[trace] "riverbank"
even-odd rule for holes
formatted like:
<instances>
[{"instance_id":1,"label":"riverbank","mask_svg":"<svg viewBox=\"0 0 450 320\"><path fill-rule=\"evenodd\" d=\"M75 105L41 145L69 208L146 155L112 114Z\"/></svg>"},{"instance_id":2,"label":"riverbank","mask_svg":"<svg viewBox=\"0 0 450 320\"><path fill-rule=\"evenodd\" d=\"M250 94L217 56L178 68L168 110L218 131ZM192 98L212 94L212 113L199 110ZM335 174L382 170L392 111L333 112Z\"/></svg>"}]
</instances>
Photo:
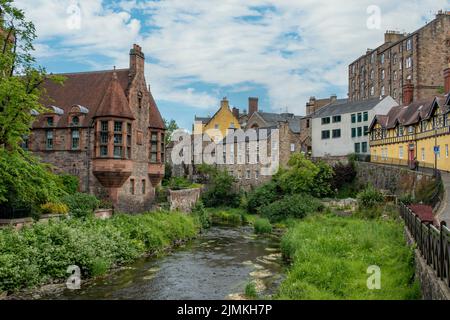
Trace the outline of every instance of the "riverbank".
<instances>
[{"instance_id":1,"label":"riverbank","mask_svg":"<svg viewBox=\"0 0 450 320\"><path fill-rule=\"evenodd\" d=\"M196 237L200 230L200 225L196 217L177 213L149 213L141 215L118 215L109 220L86 219L88 220L71 219L45 224L36 224L19 231L8 229L0 230L0 292L12 293L24 288L35 288L40 286L65 282L68 277L67 268L73 265L80 267L81 279L90 279L107 273L113 269L130 263L143 256L162 252L182 241Z\"/></svg>"},{"instance_id":2,"label":"riverbank","mask_svg":"<svg viewBox=\"0 0 450 320\"><path fill-rule=\"evenodd\" d=\"M413 251L405 243L402 224L397 221L377 219L372 220L349 217L341 217L330 214L314 215L290 225L282 240L281 246L284 257L292 262L286 277L280 287L277 295L277 299L310 300L406 300L420 298L420 286L414 279L414 258ZM370 266L376 266L380 268L380 289L369 289L367 282L373 271Z\"/></svg>"}]
</instances>

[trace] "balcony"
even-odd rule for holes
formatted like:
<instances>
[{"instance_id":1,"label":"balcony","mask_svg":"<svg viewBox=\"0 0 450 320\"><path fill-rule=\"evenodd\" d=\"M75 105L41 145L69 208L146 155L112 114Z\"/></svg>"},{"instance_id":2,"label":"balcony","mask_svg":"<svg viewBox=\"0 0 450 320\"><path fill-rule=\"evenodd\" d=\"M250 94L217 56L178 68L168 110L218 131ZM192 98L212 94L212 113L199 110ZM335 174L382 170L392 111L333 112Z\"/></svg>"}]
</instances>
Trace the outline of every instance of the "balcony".
<instances>
[{"instance_id":1,"label":"balcony","mask_svg":"<svg viewBox=\"0 0 450 320\"><path fill-rule=\"evenodd\" d=\"M155 187L160 184L164 176L165 171L165 167L164 163L149 163L148 166L148 175L153 186Z\"/></svg>"}]
</instances>

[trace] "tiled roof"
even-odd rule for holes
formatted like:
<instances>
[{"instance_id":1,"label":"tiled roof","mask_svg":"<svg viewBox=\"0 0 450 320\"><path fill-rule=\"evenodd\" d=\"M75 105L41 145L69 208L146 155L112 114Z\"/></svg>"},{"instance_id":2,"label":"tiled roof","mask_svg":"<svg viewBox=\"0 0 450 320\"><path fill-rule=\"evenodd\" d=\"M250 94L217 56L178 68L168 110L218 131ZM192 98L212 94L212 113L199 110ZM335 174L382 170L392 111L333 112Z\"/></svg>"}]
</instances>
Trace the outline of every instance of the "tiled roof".
<instances>
[{"instance_id":1,"label":"tiled roof","mask_svg":"<svg viewBox=\"0 0 450 320\"><path fill-rule=\"evenodd\" d=\"M268 128L269 127L277 127L279 122L285 122L287 121L291 130L295 133L299 133L301 131L300 122L302 118L301 116L297 116L293 114L289 113L282 113L278 114L278 113L256 112L266 123Z\"/></svg>"},{"instance_id":2,"label":"tiled roof","mask_svg":"<svg viewBox=\"0 0 450 320\"><path fill-rule=\"evenodd\" d=\"M372 109L382 101L378 98L374 98L367 100L361 101L357 101L349 102L348 99L339 99L331 103L317 111L313 116L313 118L320 118L344 114L357 112L368 111Z\"/></svg>"},{"instance_id":3,"label":"tiled roof","mask_svg":"<svg viewBox=\"0 0 450 320\"><path fill-rule=\"evenodd\" d=\"M202 123L203 124L207 124L211 119L211 117L199 117L195 116L195 120L196 122L198 121Z\"/></svg>"}]
</instances>

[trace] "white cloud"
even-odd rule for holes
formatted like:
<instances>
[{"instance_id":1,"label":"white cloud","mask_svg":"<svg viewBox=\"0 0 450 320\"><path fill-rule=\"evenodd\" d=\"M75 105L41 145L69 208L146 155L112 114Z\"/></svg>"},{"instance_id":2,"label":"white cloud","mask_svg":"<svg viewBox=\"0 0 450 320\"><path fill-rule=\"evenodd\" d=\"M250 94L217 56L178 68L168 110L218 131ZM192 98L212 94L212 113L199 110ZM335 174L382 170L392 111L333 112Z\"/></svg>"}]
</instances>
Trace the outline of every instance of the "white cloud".
<instances>
[{"instance_id":1,"label":"white cloud","mask_svg":"<svg viewBox=\"0 0 450 320\"><path fill-rule=\"evenodd\" d=\"M266 88L274 110L286 107L297 113L303 113L305 103L310 95L327 96L332 92L342 96L347 94L347 65L365 52L366 48L376 47L382 43L385 29L412 31L423 25L424 16L431 20L435 11L449 6L450 0L397 1L383 0L349 0L342 2L323 0L246 0L185 0L143 1L123 0L107 6L100 0L79 1L82 12L81 30L71 30L66 27L67 8L72 1L42 0L20 0L28 15L36 24L39 35L46 45L50 39L61 39L56 49L74 59L78 58L85 59L90 55L102 53L119 66L128 64L126 52L134 41L140 43L148 58L147 78L152 85L152 90L157 98L195 107L204 108L217 104L214 92L193 90L190 84L194 82L203 82L217 86L247 87L249 83ZM378 5L382 12L380 30L369 30L366 26L367 14L366 10L369 5ZM137 9L146 17L142 22L132 16ZM38 52L45 56L45 46L40 46ZM245 16L253 16L252 20L241 18Z\"/></svg>"}]
</instances>

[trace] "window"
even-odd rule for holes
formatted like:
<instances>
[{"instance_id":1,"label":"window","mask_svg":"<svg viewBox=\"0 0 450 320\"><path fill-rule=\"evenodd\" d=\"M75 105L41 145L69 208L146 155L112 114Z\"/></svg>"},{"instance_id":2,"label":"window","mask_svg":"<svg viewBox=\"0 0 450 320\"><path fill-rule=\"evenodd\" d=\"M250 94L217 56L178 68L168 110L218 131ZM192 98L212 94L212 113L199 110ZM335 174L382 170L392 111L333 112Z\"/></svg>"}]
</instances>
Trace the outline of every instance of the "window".
<instances>
[{"instance_id":1,"label":"window","mask_svg":"<svg viewBox=\"0 0 450 320\"><path fill-rule=\"evenodd\" d=\"M257 170L255 170L255 179L258 180L259 178L259 171Z\"/></svg>"},{"instance_id":2,"label":"window","mask_svg":"<svg viewBox=\"0 0 450 320\"><path fill-rule=\"evenodd\" d=\"M79 149L80 145L80 134L79 130L72 130L72 149L75 150Z\"/></svg>"},{"instance_id":3,"label":"window","mask_svg":"<svg viewBox=\"0 0 450 320\"><path fill-rule=\"evenodd\" d=\"M215 124L214 128L217 129L219 129L219 124Z\"/></svg>"},{"instance_id":4,"label":"window","mask_svg":"<svg viewBox=\"0 0 450 320\"><path fill-rule=\"evenodd\" d=\"M445 146L445 150L446 158L449 158L449 147L447 143Z\"/></svg>"},{"instance_id":5,"label":"window","mask_svg":"<svg viewBox=\"0 0 450 320\"><path fill-rule=\"evenodd\" d=\"M371 70L370 77L371 81L372 80L375 78L374 71L375 70Z\"/></svg>"},{"instance_id":6,"label":"window","mask_svg":"<svg viewBox=\"0 0 450 320\"><path fill-rule=\"evenodd\" d=\"M306 122L306 127L309 128L310 128L310 122L309 118Z\"/></svg>"},{"instance_id":7,"label":"window","mask_svg":"<svg viewBox=\"0 0 450 320\"><path fill-rule=\"evenodd\" d=\"M231 122L230 124L230 128L233 129L235 128L235 126L234 122Z\"/></svg>"},{"instance_id":8,"label":"window","mask_svg":"<svg viewBox=\"0 0 450 320\"><path fill-rule=\"evenodd\" d=\"M328 130L324 131L322 131L322 140L329 139L330 137L330 131Z\"/></svg>"},{"instance_id":9,"label":"window","mask_svg":"<svg viewBox=\"0 0 450 320\"><path fill-rule=\"evenodd\" d=\"M335 138L340 138L341 136L341 129L336 129L332 131L332 137Z\"/></svg>"},{"instance_id":10,"label":"window","mask_svg":"<svg viewBox=\"0 0 450 320\"><path fill-rule=\"evenodd\" d=\"M398 61L397 54L394 54L393 61L394 64L397 64Z\"/></svg>"},{"instance_id":11,"label":"window","mask_svg":"<svg viewBox=\"0 0 450 320\"><path fill-rule=\"evenodd\" d=\"M396 71L395 70L393 76L394 80L398 80L398 72Z\"/></svg>"},{"instance_id":12,"label":"window","mask_svg":"<svg viewBox=\"0 0 450 320\"><path fill-rule=\"evenodd\" d=\"M250 170L246 170L246 179L249 180L251 179L251 171Z\"/></svg>"},{"instance_id":13,"label":"window","mask_svg":"<svg viewBox=\"0 0 450 320\"><path fill-rule=\"evenodd\" d=\"M422 161L425 161L425 148L421 148L421 157Z\"/></svg>"},{"instance_id":14,"label":"window","mask_svg":"<svg viewBox=\"0 0 450 320\"><path fill-rule=\"evenodd\" d=\"M362 122L362 113L358 113L357 116L358 122Z\"/></svg>"},{"instance_id":15,"label":"window","mask_svg":"<svg viewBox=\"0 0 450 320\"><path fill-rule=\"evenodd\" d=\"M158 133L156 132L151 132L151 136L150 155L150 162L153 163L157 163L158 145Z\"/></svg>"},{"instance_id":16,"label":"window","mask_svg":"<svg viewBox=\"0 0 450 320\"><path fill-rule=\"evenodd\" d=\"M132 125L129 123L127 123L127 140L126 157L127 159L131 159L131 155L132 139Z\"/></svg>"},{"instance_id":17,"label":"window","mask_svg":"<svg viewBox=\"0 0 450 320\"><path fill-rule=\"evenodd\" d=\"M364 136L368 136L369 134L369 127L368 126L364 126Z\"/></svg>"},{"instance_id":18,"label":"window","mask_svg":"<svg viewBox=\"0 0 450 320\"><path fill-rule=\"evenodd\" d=\"M322 120L322 125L330 124L331 120L330 121L330 117L325 117L327 118L322 118L321 122Z\"/></svg>"},{"instance_id":19,"label":"window","mask_svg":"<svg viewBox=\"0 0 450 320\"><path fill-rule=\"evenodd\" d=\"M46 146L47 150L52 150L53 148L53 131L47 131L46 134Z\"/></svg>"},{"instance_id":20,"label":"window","mask_svg":"<svg viewBox=\"0 0 450 320\"><path fill-rule=\"evenodd\" d=\"M397 89L394 89L393 95L394 99L397 99L398 94L397 93Z\"/></svg>"},{"instance_id":21,"label":"window","mask_svg":"<svg viewBox=\"0 0 450 320\"><path fill-rule=\"evenodd\" d=\"M414 126L409 126L408 129L408 134L410 134L410 135L414 133Z\"/></svg>"},{"instance_id":22,"label":"window","mask_svg":"<svg viewBox=\"0 0 450 320\"><path fill-rule=\"evenodd\" d=\"M425 132L427 129L427 122L428 121L424 120L421 122L421 132Z\"/></svg>"},{"instance_id":23,"label":"window","mask_svg":"<svg viewBox=\"0 0 450 320\"><path fill-rule=\"evenodd\" d=\"M114 121L114 132L117 133L122 133L122 122L120 122L116 121L115 123Z\"/></svg>"},{"instance_id":24,"label":"window","mask_svg":"<svg viewBox=\"0 0 450 320\"><path fill-rule=\"evenodd\" d=\"M54 126L54 121L53 117L47 117L47 126L52 127Z\"/></svg>"},{"instance_id":25,"label":"window","mask_svg":"<svg viewBox=\"0 0 450 320\"><path fill-rule=\"evenodd\" d=\"M135 181L134 179L130 179L130 194L134 195L135 193Z\"/></svg>"},{"instance_id":26,"label":"window","mask_svg":"<svg viewBox=\"0 0 450 320\"><path fill-rule=\"evenodd\" d=\"M381 96L385 96L385 88L383 85L381 88Z\"/></svg>"},{"instance_id":27,"label":"window","mask_svg":"<svg viewBox=\"0 0 450 320\"><path fill-rule=\"evenodd\" d=\"M399 146L399 159L403 159L404 155L404 150L403 146Z\"/></svg>"},{"instance_id":28,"label":"window","mask_svg":"<svg viewBox=\"0 0 450 320\"><path fill-rule=\"evenodd\" d=\"M352 123L356 123L356 114L352 114L351 117L351 121Z\"/></svg>"},{"instance_id":29,"label":"window","mask_svg":"<svg viewBox=\"0 0 450 320\"><path fill-rule=\"evenodd\" d=\"M339 115L337 116L333 116L333 123L340 123L341 121L341 116Z\"/></svg>"},{"instance_id":30,"label":"window","mask_svg":"<svg viewBox=\"0 0 450 320\"><path fill-rule=\"evenodd\" d=\"M375 95L375 90L373 86L372 86L370 90L370 95L373 96Z\"/></svg>"},{"instance_id":31,"label":"window","mask_svg":"<svg viewBox=\"0 0 450 320\"><path fill-rule=\"evenodd\" d=\"M362 131L362 127L358 127L357 129L357 133L358 137L361 137L363 135Z\"/></svg>"},{"instance_id":32,"label":"window","mask_svg":"<svg viewBox=\"0 0 450 320\"><path fill-rule=\"evenodd\" d=\"M114 149L113 154L114 158L122 158L123 156L123 133L122 131L123 127L123 123L121 122L115 121L114 124Z\"/></svg>"},{"instance_id":33,"label":"window","mask_svg":"<svg viewBox=\"0 0 450 320\"><path fill-rule=\"evenodd\" d=\"M364 122L368 121L368 112L364 112L363 115L363 120Z\"/></svg>"},{"instance_id":34,"label":"window","mask_svg":"<svg viewBox=\"0 0 450 320\"><path fill-rule=\"evenodd\" d=\"M352 138L355 138L356 136L356 128L352 128L351 130L352 134Z\"/></svg>"},{"instance_id":35,"label":"window","mask_svg":"<svg viewBox=\"0 0 450 320\"><path fill-rule=\"evenodd\" d=\"M367 153L368 149L368 145L367 142L363 142L362 145L362 153Z\"/></svg>"},{"instance_id":36,"label":"window","mask_svg":"<svg viewBox=\"0 0 450 320\"><path fill-rule=\"evenodd\" d=\"M411 51L412 49L412 39L408 39L407 42L406 47L407 51Z\"/></svg>"},{"instance_id":37,"label":"window","mask_svg":"<svg viewBox=\"0 0 450 320\"><path fill-rule=\"evenodd\" d=\"M355 153L359 154L361 151L361 144L359 143L355 143L354 147L355 151Z\"/></svg>"},{"instance_id":38,"label":"window","mask_svg":"<svg viewBox=\"0 0 450 320\"><path fill-rule=\"evenodd\" d=\"M108 155L108 122L106 121L102 121L100 124L100 130L101 128L100 135L100 156L103 157L107 157Z\"/></svg>"},{"instance_id":39,"label":"window","mask_svg":"<svg viewBox=\"0 0 450 320\"><path fill-rule=\"evenodd\" d=\"M292 142L290 146L291 152L295 152L295 144L293 143Z\"/></svg>"},{"instance_id":40,"label":"window","mask_svg":"<svg viewBox=\"0 0 450 320\"><path fill-rule=\"evenodd\" d=\"M382 54L381 57L380 61L381 59L381 64L384 64L385 60L385 54Z\"/></svg>"},{"instance_id":41,"label":"window","mask_svg":"<svg viewBox=\"0 0 450 320\"><path fill-rule=\"evenodd\" d=\"M72 125L77 126L79 125L79 117L75 116L72 118Z\"/></svg>"},{"instance_id":42,"label":"window","mask_svg":"<svg viewBox=\"0 0 450 320\"><path fill-rule=\"evenodd\" d=\"M412 66L412 57L408 57L406 60L406 68L411 68Z\"/></svg>"},{"instance_id":43,"label":"window","mask_svg":"<svg viewBox=\"0 0 450 320\"><path fill-rule=\"evenodd\" d=\"M146 193L146 180L142 180L142 185L141 183L142 190L142 194L145 195Z\"/></svg>"},{"instance_id":44,"label":"window","mask_svg":"<svg viewBox=\"0 0 450 320\"><path fill-rule=\"evenodd\" d=\"M381 80L384 80L385 78L385 72L384 68L381 72Z\"/></svg>"},{"instance_id":45,"label":"window","mask_svg":"<svg viewBox=\"0 0 450 320\"><path fill-rule=\"evenodd\" d=\"M397 133L399 137L402 137L404 133L404 129L403 126L399 126L398 128L398 132Z\"/></svg>"}]
</instances>

